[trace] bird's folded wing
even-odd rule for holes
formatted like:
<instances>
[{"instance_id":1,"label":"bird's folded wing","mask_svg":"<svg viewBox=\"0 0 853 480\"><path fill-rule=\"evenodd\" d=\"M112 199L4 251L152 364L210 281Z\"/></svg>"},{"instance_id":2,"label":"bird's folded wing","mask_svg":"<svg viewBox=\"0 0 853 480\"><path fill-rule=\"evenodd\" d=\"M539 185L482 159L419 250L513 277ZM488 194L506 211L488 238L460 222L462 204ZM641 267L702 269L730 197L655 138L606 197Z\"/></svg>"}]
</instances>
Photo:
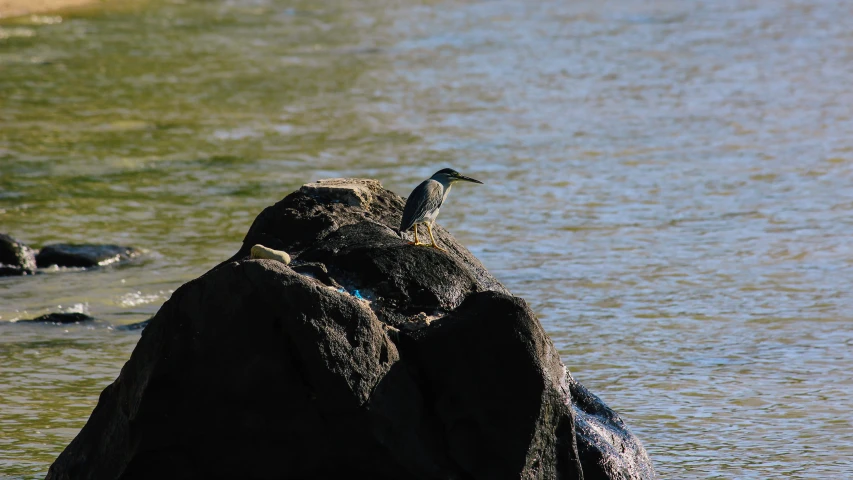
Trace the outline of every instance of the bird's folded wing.
<instances>
[{"instance_id":1,"label":"bird's folded wing","mask_svg":"<svg viewBox=\"0 0 853 480\"><path fill-rule=\"evenodd\" d=\"M424 219L428 213L440 207L443 201L443 189L442 184L432 179L428 179L417 186L412 192L407 200L402 218L400 230L402 232L409 230L414 224L418 223Z\"/></svg>"}]
</instances>

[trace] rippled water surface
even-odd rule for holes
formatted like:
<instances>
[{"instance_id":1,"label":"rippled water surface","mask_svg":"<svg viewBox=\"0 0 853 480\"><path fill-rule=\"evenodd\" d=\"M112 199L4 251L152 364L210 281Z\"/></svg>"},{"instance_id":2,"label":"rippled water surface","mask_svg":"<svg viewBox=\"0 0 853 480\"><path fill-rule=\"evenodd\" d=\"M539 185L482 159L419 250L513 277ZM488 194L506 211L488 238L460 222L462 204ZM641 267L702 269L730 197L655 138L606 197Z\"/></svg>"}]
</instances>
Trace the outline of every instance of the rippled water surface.
<instances>
[{"instance_id":1,"label":"rippled water surface","mask_svg":"<svg viewBox=\"0 0 853 480\"><path fill-rule=\"evenodd\" d=\"M850 2L756 0L697 2L612 0L560 2L199 0L116 2L113 7L13 20L0 24L0 230L35 246L62 241L129 244L149 250L142 262L129 266L0 279L0 476L38 478L83 425L103 388L115 378L139 336L113 327L150 317L179 285L233 254L256 214L305 182L332 176L372 176L402 195L437 169L450 165L487 183L456 187L439 219L513 291L530 301L576 377L621 414L645 444L662 478L853 478L853 293L853 34ZM57 310L83 310L99 318L93 326L32 326L10 322Z\"/></svg>"}]
</instances>

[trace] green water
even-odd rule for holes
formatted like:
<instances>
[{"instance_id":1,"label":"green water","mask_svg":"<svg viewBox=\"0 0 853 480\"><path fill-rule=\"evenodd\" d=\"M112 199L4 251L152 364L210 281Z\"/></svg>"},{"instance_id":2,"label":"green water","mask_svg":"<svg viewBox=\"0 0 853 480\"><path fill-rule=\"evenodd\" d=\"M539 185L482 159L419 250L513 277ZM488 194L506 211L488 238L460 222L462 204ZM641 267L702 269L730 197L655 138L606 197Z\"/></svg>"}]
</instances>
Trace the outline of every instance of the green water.
<instances>
[{"instance_id":1,"label":"green water","mask_svg":"<svg viewBox=\"0 0 853 480\"><path fill-rule=\"evenodd\" d=\"M113 2L90 9L0 22L0 230L35 246L56 242L119 243L147 249L141 263L93 271L54 271L32 277L0 279L0 476L39 478L85 422L101 390L115 378L139 336L113 327L149 318L177 287L233 254L256 214L303 183L325 177L371 176L402 195L435 171L448 165L487 184L455 188L439 219L513 291L529 300L576 377L620 413L643 440L662 478L845 478L853 474L852 376L853 192L853 62L847 5L829 0L712 2L435 2L226 0ZM94 325L59 327L12 323L52 311L85 311L99 319Z\"/></svg>"}]
</instances>

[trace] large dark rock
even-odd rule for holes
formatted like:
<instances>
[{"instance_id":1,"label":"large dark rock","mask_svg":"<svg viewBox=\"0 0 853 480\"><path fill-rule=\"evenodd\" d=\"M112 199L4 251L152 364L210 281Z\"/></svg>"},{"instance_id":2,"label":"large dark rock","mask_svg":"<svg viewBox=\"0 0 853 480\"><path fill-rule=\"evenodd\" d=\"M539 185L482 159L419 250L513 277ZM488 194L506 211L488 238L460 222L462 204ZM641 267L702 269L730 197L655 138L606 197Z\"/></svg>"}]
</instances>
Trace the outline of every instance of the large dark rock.
<instances>
[{"instance_id":1,"label":"large dark rock","mask_svg":"<svg viewBox=\"0 0 853 480\"><path fill-rule=\"evenodd\" d=\"M0 233L0 276L25 275L34 273L37 267L35 257L35 252L28 246L8 235Z\"/></svg>"},{"instance_id":2,"label":"large dark rock","mask_svg":"<svg viewBox=\"0 0 853 480\"><path fill-rule=\"evenodd\" d=\"M43 268L55 265L62 267L78 267L87 268L107 265L126 261L138 256L142 252L132 247L113 245L91 244L51 244L43 247L36 257L38 267Z\"/></svg>"},{"instance_id":3,"label":"large dark rock","mask_svg":"<svg viewBox=\"0 0 853 480\"><path fill-rule=\"evenodd\" d=\"M297 479L369 478L374 479L649 479L655 476L643 447L612 410L574 381L533 313L522 299L513 296L440 226L435 232L449 253L406 244L396 233L404 201L373 180L308 185L258 215L240 250L233 258L178 289L150 322L118 379L104 391L87 424L51 467L48 479L203 479L214 478ZM288 252L294 260L290 267L271 260L248 260L250 247L257 243Z\"/></svg>"}]
</instances>

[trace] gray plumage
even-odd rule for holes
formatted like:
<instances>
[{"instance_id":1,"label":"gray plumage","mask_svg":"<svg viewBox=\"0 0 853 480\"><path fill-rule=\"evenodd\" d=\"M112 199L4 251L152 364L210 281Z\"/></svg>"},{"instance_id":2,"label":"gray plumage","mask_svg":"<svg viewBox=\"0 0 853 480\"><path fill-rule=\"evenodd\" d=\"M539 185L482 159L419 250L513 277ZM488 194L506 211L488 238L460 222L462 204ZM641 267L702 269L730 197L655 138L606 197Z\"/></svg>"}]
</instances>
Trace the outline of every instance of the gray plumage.
<instances>
[{"instance_id":1,"label":"gray plumage","mask_svg":"<svg viewBox=\"0 0 853 480\"><path fill-rule=\"evenodd\" d=\"M412 192L408 198L404 210L400 227L400 231L404 232L410 229L416 224L426 221L434 221L438 214L445 197L445 190L441 183L432 179L428 179L417 186Z\"/></svg>"}]
</instances>

